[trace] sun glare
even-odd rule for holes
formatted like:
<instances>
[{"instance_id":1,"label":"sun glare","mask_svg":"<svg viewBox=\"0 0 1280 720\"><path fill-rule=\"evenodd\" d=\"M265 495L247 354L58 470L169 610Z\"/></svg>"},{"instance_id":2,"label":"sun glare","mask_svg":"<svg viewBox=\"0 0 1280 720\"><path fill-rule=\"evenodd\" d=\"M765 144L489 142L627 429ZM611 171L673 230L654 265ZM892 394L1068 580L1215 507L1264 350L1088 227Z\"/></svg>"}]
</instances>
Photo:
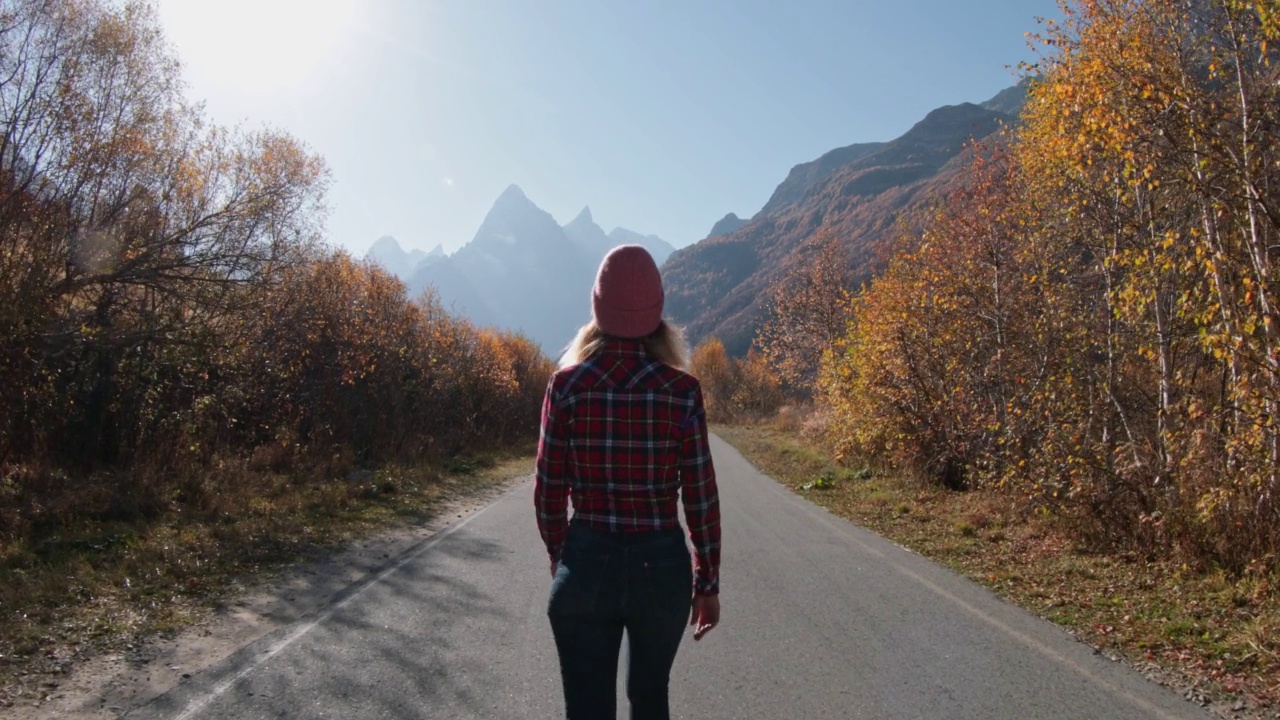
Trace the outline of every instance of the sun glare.
<instances>
[{"instance_id":1,"label":"sun glare","mask_svg":"<svg viewBox=\"0 0 1280 720\"><path fill-rule=\"evenodd\" d=\"M252 93L268 93L291 87L314 85L339 63L350 46L362 19L362 0L222 0L218 3L199 0L163 0L160 7L167 31L188 69L189 79Z\"/></svg>"}]
</instances>

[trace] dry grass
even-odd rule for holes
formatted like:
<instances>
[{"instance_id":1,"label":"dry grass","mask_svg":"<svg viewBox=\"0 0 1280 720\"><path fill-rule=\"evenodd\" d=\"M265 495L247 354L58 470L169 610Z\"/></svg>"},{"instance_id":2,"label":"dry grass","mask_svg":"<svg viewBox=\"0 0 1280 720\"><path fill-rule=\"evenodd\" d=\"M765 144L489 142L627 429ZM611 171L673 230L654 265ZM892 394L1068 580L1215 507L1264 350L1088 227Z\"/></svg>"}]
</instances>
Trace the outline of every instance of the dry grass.
<instances>
[{"instance_id":1,"label":"dry grass","mask_svg":"<svg viewBox=\"0 0 1280 720\"><path fill-rule=\"evenodd\" d=\"M815 446L776 426L759 425L747 427L715 427L715 432L738 449L758 467L812 501L966 575L1029 610L1063 626L1099 650L1123 656L1134 665L1198 697L1211 697L1221 707L1239 706L1242 713L1280 707L1280 600L1269 577L1232 577L1216 571L1200 572L1161 559L1090 552L1055 518L1024 511L1015 502L995 491L954 492L925 486L869 468L840 468ZM818 478L834 477L836 481L824 486Z\"/></svg>"},{"instance_id":2,"label":"dry grass","mask_svg":"<svg viewBox=\"0 0 1280 720\"><path fill-rule=\"evenodd\" d=\"M372 472L321 479L272 470L282 465L260 457L213 467L193 482L204 487L200 498L159 514L145 514L125 520L87 520L61 525L35 540L0 545L0 708L9 705L24 693L69 671L74 664L99 653L134 650L148 638L183 628L272 570L318 555L340 544L390 527L425 521L447 502L497 485L533 467L527 453L452 461L443 467L388 467Z\"/></svg>"}]
</instances>

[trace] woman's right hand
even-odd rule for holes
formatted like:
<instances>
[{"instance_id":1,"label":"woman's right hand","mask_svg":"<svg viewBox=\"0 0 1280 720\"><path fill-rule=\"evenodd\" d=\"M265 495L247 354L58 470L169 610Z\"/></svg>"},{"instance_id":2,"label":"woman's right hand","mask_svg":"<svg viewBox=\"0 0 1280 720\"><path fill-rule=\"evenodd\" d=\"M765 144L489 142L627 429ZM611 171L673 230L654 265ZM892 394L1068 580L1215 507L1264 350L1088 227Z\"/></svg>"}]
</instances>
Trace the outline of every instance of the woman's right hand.
<instances>
[{"instance_id":1,"label":"woman's right hand","mask_svg":"<svg viewBox=\"0 0 1280 720\"><path fill-rule=\"evenodd\" d=\"M689 624L695 627L694 636L695 641L699 640L719 623L720 609L718 595L707 595L693 594L691 613Z\"/></svg>"}]
</instances>

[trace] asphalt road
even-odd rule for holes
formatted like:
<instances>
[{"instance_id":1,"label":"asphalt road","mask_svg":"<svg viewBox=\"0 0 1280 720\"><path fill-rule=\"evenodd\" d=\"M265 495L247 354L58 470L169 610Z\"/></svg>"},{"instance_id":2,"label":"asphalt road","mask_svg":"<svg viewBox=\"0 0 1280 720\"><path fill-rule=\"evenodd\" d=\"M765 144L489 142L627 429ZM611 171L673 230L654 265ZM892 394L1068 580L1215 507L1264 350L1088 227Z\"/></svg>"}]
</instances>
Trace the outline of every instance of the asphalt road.
<instances>
[{"instance_id":1,"label":"asphalt road","mask_svg":"<svg viewBox=\"0 0 1280 720\"><path fill-rule=\"evenodd\" d=\"M723 509L722 625L696 645L688 633L672 674L673 716L706 720L748 718L1000 719L1005 718L1209 718L1206 712L983 589L788 492L748 464L728 444L712 439ZM375 577L352 587L325 611L261 640L126 717L195 719L340 718L500 718L516 720L563 717L558 672L545 606L550 577L533 517L531 481L397 559ZM625 693L619 688L619 716L626 717Z\"/></svg>"}]
</instances>

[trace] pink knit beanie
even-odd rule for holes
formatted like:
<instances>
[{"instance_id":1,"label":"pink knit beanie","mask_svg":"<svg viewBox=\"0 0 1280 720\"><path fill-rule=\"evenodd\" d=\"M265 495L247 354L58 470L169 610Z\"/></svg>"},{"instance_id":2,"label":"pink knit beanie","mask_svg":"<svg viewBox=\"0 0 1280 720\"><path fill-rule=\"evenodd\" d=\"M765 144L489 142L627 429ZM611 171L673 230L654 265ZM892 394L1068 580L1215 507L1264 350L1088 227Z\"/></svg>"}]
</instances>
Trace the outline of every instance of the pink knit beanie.
<instances>
[{"instance_id":1,"label":"pink knit beanie","mask_svg":"<svg viewBox=\"0 0 1280 720\"><path fill-rule=\"evenodd\" d=\"M657 329L661 322L664 303L664 295L660 273L653 258L644 247L637 245L622 245L611 250L601 263L592 292L592 312L595 323L607 335L624 338L640 338L648 335Z\"/></svg>"}]
</instances>

